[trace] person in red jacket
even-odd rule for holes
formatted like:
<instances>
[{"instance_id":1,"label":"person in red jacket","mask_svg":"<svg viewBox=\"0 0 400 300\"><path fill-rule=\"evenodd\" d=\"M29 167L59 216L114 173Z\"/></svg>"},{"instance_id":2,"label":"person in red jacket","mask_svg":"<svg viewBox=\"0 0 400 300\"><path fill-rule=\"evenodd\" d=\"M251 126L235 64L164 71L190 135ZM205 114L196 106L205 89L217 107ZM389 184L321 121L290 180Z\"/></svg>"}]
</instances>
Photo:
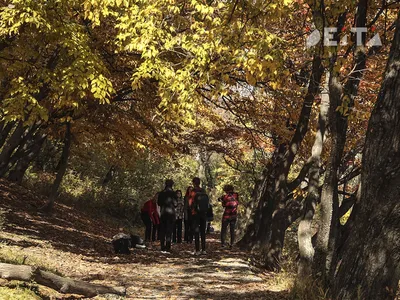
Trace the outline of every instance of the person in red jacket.
<instances>
[{"instance_id":1,"label":"person in red jacket","mask_svg":"<svg viewBox=\"0 0 400 300\"><path fill-rule=\"evenodd\" d=\"M234 187L231 185L225 185L224 188L225 195L219 198L219 202L220 200L224 209L222 221L221 232L221 241L222 247L225 247L225 241L227 230L228 224L230 228L230 247L232 247L235 239L235 227L237 219L237 209L239 204L238 200L239 196L238 193L234 192Z\"/></svg>"},{"instance_id":2,"label":"person in red jacket","mask_svg":"<svg viewBox=\"0 0 400 300\"><path fill-rule=\"evenodd\" d=\"M146 228L145 231L145 242L150 242L151 236L152 235L152 240L154 241L156 237L156 233L158 226L160 222L159 217L157 210L157 206L156 202L157 202L158 195L157 193L154 197L149 200L145 202L141 210L141 217L144 224ZM152 228L153 230L153 234L150 233L152 233Z\"/></svg>"}]
</instances>

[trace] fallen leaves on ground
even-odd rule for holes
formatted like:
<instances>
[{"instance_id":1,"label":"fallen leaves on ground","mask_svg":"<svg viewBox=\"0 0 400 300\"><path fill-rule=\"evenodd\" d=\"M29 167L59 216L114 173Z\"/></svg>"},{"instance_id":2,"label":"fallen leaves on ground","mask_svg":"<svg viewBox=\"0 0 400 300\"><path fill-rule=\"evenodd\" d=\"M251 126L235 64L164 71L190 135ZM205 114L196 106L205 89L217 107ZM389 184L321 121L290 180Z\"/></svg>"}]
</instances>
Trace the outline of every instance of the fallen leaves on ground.
<instances>
[{"instance_id":1,"label":"fallen leaves on ground","mask_svg":"<svg viewBox=\"0 0 400 300\"><path fill-rule=\"evenodd\" d=\"M36 197L23 188L0 180L0 207L4 209L6 220L1 237L0 256L4 259L10 253L15 253L24 259L24 263L37 265L66 276L95 283L114 286L124 286L128 289L126 299L287 299L290 280L274 280L275 275L255 271L249 264L248 253L235 248L229 250L220 247L218 234L207 235L207 255L193 257L194 244L173 244L171 254L161 254L158 241L151 245L146 249L132 249L131 255L114 255L110 241L112 236L118 232L118 225L105 219L96 219L90 214L66 205L57 204L52 215L45 215L38 213L38 208L45 202L40 197ZM55 299L76 299L78 296L64 295L43 287L40 292ZM98 296L94 299L104 299L104 296Z\"/></svg>"}]
</instances>

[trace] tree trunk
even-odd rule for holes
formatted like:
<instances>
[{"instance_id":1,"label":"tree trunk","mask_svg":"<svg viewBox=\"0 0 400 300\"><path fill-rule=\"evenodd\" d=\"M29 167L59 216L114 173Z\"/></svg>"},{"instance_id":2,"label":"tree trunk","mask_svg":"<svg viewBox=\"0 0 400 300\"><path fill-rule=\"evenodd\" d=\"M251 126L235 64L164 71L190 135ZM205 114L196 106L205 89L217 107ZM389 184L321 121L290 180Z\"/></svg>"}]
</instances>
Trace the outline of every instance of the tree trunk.
<instances>
[{"instance_id":1,"label":"tree trunk","mask_svg":"<svg viewBox=\"0 0 400 300\"><path fill-rule=\"evenodd\" d=\"M385 74L377 101L369 122L368 127L362 164L360 204L359 211L356 216L355 226L351 235L357 238L348 238L343 249L343 258L338 268L332 292L335 299L395 299L400 275L400 136L400 11L396 23L396 30Z\"/></svg>"},{"instance_id":2,"label":"tree trunk","mask_svg":"<svg viewBox=\"0 0 400 300\"><path fill-rule=\"evenodd\" d=\"M266 269L279 269L280 261L280 257L282 252L285 233L288 225L284 225L280 224L281 220L281 214L286 217L286 202L289 192L287 178L293 162L300 148L302 142L307 132L312 108L315 98L320 93L320 85L323 69L320 56L315 54L313 61L312 72L309 83L308 92L305 98L297 127L292 139L287 148L287 151L283 157L278 157L278 166L275 170L274 178L275 180L274 193L267 207L269 209L267 217L269 221L268 226L263 227L265 239L262 245L266 245L266 254L263 256L268 258L265 264ZM270 209L272 209L272 213L270 215Z\"/></svg>"},{"instance_id":3,"label":"tree trunk","mask_svg":"<svg viewBox=\"0 0 400 300\"><path fill-rule=\"evenodd\" d=\"M5 143L8 136L13 127L14 127L15 123L16 122L9 122L4 126L3 126L1 131L0 134L0 148L3 147L4 143Z\"/></svg>"},{"instance_id":4,"label":"tree trunk","mask_svg":"<svg viewBox=\"0 0 400 300\"><path fill-rule=\"evenodd\" d=\"M23 127L23 123L24 122L20 121L9 138L6 144L3 148L0 154L0 170L6 166L8 165L9 161L10 158L15 149L16 149L23 138L24 129Z\"/></svg>"},{"instance_id":5,"label":"tree trunk","mask_svg":"<svg viewBox=\"0 0 400 300\"><path fill-rule=\"evenodd\" d=\"M30 141L32 140L35 133L40 126L35 124L28 128L26 129L21 140L20 140L18 145L15 151L13 151L12 155L8 158L7 163L4 163L0 168L0 177L3 177L13 166L18 160L22 158L29 153L28 150L29 146L31 143Z\"/></svg>"},{"instance_id":6,"label":"tree trunk","mask_svg":"<svg viewBox=\"0 0 400 300\"><path fill-rule=\"evenodd\" d=\"M27 153L22 158L18 160L17 164L13 170L11 170L8 176L8 180L21 184L25 173L31 163L37 156L38 155L47 136L46 134L37 133L35 138L33 142L31 144Z\"/></svg>"},{"instance_id":7,"label":"tree trunk","mask_svg":"<svg viewBox=\"0 0 400 300\"><path fill-rule=\"evenodd\" d=\"M252 217L254 218L252 223L250 223L243 238L239 243L240 245L247 244L254 250L260 250L264 252L262 255L266 269L279 269L280 256L282 251L283 244L286 227L279 224L281 216L286 215L285 208L285 203L289 194L287 178L289 172L296 155L307 132L312 107L316 95L318 95L323 69L320 56L316 54L313 59L312 69L312 73L309 80L309 85L307 94L305 98L296 129L291 141L288 145L281 144L276 150L270 163L266 169L268 171L264 178L262 183L257 188L260 190L253 194L260 198L252 200L258 204Z\"/></svg>"},{"instance_id":8,"label":"tree trunk","mask_svg":"<svg viewBox=\"0 0 400 300\"><path fill-rule=\"evenodd\" d=\"M114 165L112 165L105 176L101 183L103 187L104 186L105 186L113 179L116 168L116 166Z\"/></svg>"},{"instance_id":9,"label":"tree trunk","mask_svg":"<svg viewBox=\"0 0 400 300\"><path fill-rule=\"evenodd\" d=\"M322 152L328 117L329 106L330 102L329 97L329 88L330 74L328 70L326 77L326 82L324 90L321 95L321 99L319 119L317 131L312 149L311 164L309 172L308 194L305 203L305 212L298 228L299 259L298 278L300 280L306 279L312 275L312 263L314 255L314 248L312 242L313 233L312 228L312 222L314 218L315 209L320 197L319 188L319 184L320 176L319 172L320 166L320 160Z\"/></svg>"},{"instance_id":10,"label":"tree trunk","mask_svg":"<svg viewBox=\"0 0 400 300\"><path fill-rule=\"evenodd\" d=\"M41 270L32 266L7 264L5 263L0 263L0 277L4 279L11 280L30 281L34 281L39 284L49 287L63 293L69 293L82 295L86 297L94 297L100 294L108 294L125 295L126 291L124 287L109 287L101 285L89 283L83 281L75 280L70 278L62 277L50 272Z\"/></svg>"},{"instance_id":11,"label":"tree trunk","mask_svg":"<svg viewBox=\"0 0 400 300\"><path fill-rule=\"evenodd\" d=\"M338 180L337 173L339 168L344 147L345 137L343 141L343 136L339 136L341 131L336 127L342 117L340 113L335 110L339 105L341 93L341 89L340 85L337 81L337 77L332 74L329 85L331 103L330 112L331 144L332 146L327 167L325 173L325 178L321 194L321 202L320 206L321 212L318 224L318 232L316 240L314 265L315 274L325 279L329 272L332 253L329 243L330 239L336 235L335 227L338 214L338 188L337 190Z\"/></svg>"},{"instance_id":12,"label":"tree trunk","mask_svg":"<svg viewBox=\"0 0 400 300\"><path fill-rule=\"evenodd\" d=\"M72 140L71 133L71 125L68 121L66 124L66 129L64 141L64 145L60 160L58 166L57 174L50 191L49 200L46 205L42 209L45 211L51 211L53 207L55 200L58 195L58 191L62 181L64 175L66 171L69 157Z\"/></svg>"},{"instance_id":13,"label":"tree trunk","mask_svg":"<svg viewBox=\"0 0 400 300\"><path fill-rule=\"evenodd\" d=\"M317 277L321 277L329 287L336 264L336 244L339 237L339 209L338 186L338 172L343 155L347 137L348 119L348 114L354 105L354 99L357 95L358 91L359 83L365 69L366 62L365 47L361 46L357 47L354 54L356 58L353 73L343 89L339 81L336 73L332 71L329 87L331 100L330 125L331 130L332 146L327 168L323 187L321 195L321 216L319 222L319 229L316 240L314 272ZM357 8L357 13L355 22L357 27L361 28L366 26L367 16L367 8L368 0L359 0ZM343 25L343 19L339 18L338 27ZM343 107L342 113L337 111L337 107ZM365 35L363 35L362 42L365 45ZM336 57L332 60L336 62Z\"/></svg>"},{"instance_id":14,"label":"tree trunk","mask_svg":"<svg viewBox=\"0 0 400 300\"><path fill-rule=\"evenodd\" d=\"M249 250L253 247L255 239L257 232L257 228L260 221L260 216L261 214L259 206L262 200L262 196L266 194L267 180L268 172L268 168L265 168L262 177L258 180L256 182L255 186L253 190L251 203L246 211L246 216L247 221L243 236L236 244L243 250Z\"/></svg>"}]
</instances>

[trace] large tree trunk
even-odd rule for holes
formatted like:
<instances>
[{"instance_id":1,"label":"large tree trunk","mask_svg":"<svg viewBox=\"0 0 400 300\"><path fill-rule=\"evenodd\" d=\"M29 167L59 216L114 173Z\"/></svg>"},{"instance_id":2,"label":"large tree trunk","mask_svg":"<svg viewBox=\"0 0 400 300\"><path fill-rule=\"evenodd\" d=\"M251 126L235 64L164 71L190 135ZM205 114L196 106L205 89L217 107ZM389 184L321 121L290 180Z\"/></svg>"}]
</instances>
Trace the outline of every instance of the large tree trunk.
<instances>
[{"instance_id":1,"label":"large tree trunk","mask_svg":"<svg viewBox=\"0 0 400 300\"><path fill-rule=\"evenodd\" d=\"M316 53L313 60L312 71L309 83L308 92L305 98L297 127L292 139L288 146L287 151L282 158L278 157L279 163L274 175L275 180L274 193L267 207L272 209L272 212L268 210L269 225L262 228L266 230L264 233L266 238L262 245L266 248L264 256L268 259L264 264L267 269L274 270L280 270L280 259L282 251L285 234L288 224L282 223L282 219L280 216L287 216L286 207L286 202L289 193L287 177L294 160L300 148L302 142L307 132L312 108L315 98L320 93L320 85L323 69L321 59ZM293 221L296 220L292 216L290 219ZM299 214L297 218L301 216Z\"/></svg>"},{"instance_id":2,"label":"large tree trunk","mask_svg":"<svg viewBox=\"0 0 400 300\"><path fill-rule=\"evenodd\" d=\"M58 191L65 173L67 168L71 145L72 143L71 129L71 125L68 121L66 124L66 129L64 141L64 145L60 160L58 166L57 174L50 191L49 199L46 205L42 209L45 211L51 211L53 207L55 200L58 195Z\"/></svg>"},{"instance_id":3,"label":"large tree trunk","mask_svg":"<svg viewBox=\"0 0 400 300\"><path fill-rule=\"evenodd\" d=\"M24 130L23 123L24 122L20 121L9 138L8 139L6 144L3 148L0 154L0 169L1 169L8 165L10 157L14 151L18 146L22 140L23 138Z\"/></svg>"},{"instance_id":4,"label":"large tree trunk","mask_svg":"<svg viewBox=\"0 0 400 300\"><path fill-rule=\"evenodd\" d=\"M13 151L12 155L8 158L7 163L2 164L0 168L0 177L3 177L13 166L16 162L25 156L29 153L28 149L32 143L32 140L34 140L34 135L37 131L40 126L35 124L30 127L26 129L21 140L20 140L18 145L15 151Z\"/></svg>"},{"instance_id":5,"label":"large tree trunk","mask_svg":"<svg viewBox=\"0 0 400 300\"><path fill-rule=\"evenodd\" d=\"M344 147L345 140L341 134L337 127L338 119L343 118L336 110L339 104L341 93L340 85L337 81L337 77L332 75L329 85L331 104L330 110L331 112L330 124L331 132L331 151L327 167L325 173L325 178L321 193L320 216L318 230L315 247L315 263L314 265L315 273L319 276L325 277L329 272L331 259L332 259L332 249L329 244L330 240L336 233L335 229L338 212L338 192L337 188L338 182L338 172Z\"/></svg>"},{"instance_id":6,"label":"large tree trunk","mask_svg":"<svg viewBox=\"0 0 400 300\"><path fill-rule=\"evenodd\" d=\"M19 159L14 169L10 171L8 176L8 180L21 184L25 173L31 163L38 155L47 136L48 135L38 132L32 142L29 146L27 151L23 157Z\"/></svg>"},{"instance_id":7,"label":"large tree trunk","mask_svg":"<svg viewBox=\"0 0 400 300\"><path fill-rule=\"evenodd\" d=\"M236 244L242 249L248 250L252 248L256 239L257 230L260 220L261 212L259 206L261 202L265 202L261 199L266 193L265 188L266 190L267 184L268 168L265 168L261 177L256 182L252 195L252 199L251 203L247 209L245 216L247 221L243 236Z\"/></svg>"},{"instance_id":8,"label":"large tree trunk","mask_svg":"<svg viewBox=\"0 0 400 300\"><path fill-rule=\"evenodd\" d=\"M357 95L358 91L359 83L365 69L366 61L365 48L362 46L356 48L354 55L355 59L354 70L343 89L339 81L336 73L332 71L329 87L331 100L330 125L331 130L332 146L330 154L323 187L321 195L321 214L319 222L319 230L317 236L315 248L314 270L316 275L322 277L329 287L329 281L332 277L336 263L335 251L337 241L339 237L339 209L338 186L338 173L343 155L347 137L348 119L348 114L344 109L350 111L354 104L354 99ZM367 16L367 0L360 0L357 7L357 13L355 22L357 27L361 28L366 26ZM343 25L345 15L338 20L338 33ZM336 111L338 107L344 108L341 112ZM362 41L365 46L365 35L363 35Z\"/></svg>"},{"instance_id":9,"label":"large tree trunk","mask_svg":"<svg viewBox=\"0 0 400 300\"><path fill-rule=\"evenodd\" d=\"M7 124L2 127L0 134L0 148L3 147L4 143L5 143L8 136L15 124L15 122L8 122Z\"/></svg>"},{"instance_id":10,"label":"large tree trunk","mask_svg":"<svg viewBox=\"0 0 400 300\"><path fill-rule=\"evenodd\" d=\"M309 82L308 92L305 98L296 129L291 141L288 145L279 145L272 158L270 164L266 167L266 171L263 177L263 181L255 188L259 189L253 194L258 198L252 200L258 204L252 217L252 221L248 226L245 234L243 238L239 243L240 246L246 246L263 252L263 262L266 268L274 270L279 269L279 263L282 250L285 233L287 226L285 223L281 223L283 216L288 215L285 211L286 202L289 192L287 179L290 169L308 129L309 121L312 108L315 98L319 93L320 82L323 73L323 69L320 56L316 54L313 59L312 70Z\"/></svg>"},{"instance_id":11,"label":"large tree trunk","mask_svg":"<svg viewBox=\"0 0 400 300\"><path fill-rule=\"evenodd\" d=\"M309 172L308 194L304 204L305 208L303 217L299 224L298 231L299 257L298 279L302 280L307 278L312 275L312 263L314 255L314 248L312 242L313 233L312 228L312 223L314 216L317 203L320 197L319 188L319 184L320 176L319 172L320 168L320 161L324 143L327 124L330 100L329 97L329 88L330 74L328 70L326 77L326 82L325 87L321 95L321 99L319 119L317 131L312 149L311 164Z\"/></svg>"},{"instance_id":12,"label":"large tree trunk","mask_svg":"<svg viewBox=\"0 0 400 300\"><path fill-rule=\"evenodd\" d=\"M39 284L52 288L62 293L69 293L82 295L86 297L94 297L100 294L108 294L125 295L126 291L124 287L109 287L101 285L89 283L60 276L50 272L41 270L32 266L24 265L17 265L2 263L0 263L0 277L4 279L11 280L30 281L34 281Z\"/></svg>"},{"instance_id":13,"label":"large tree trunk","mask_svg":"<svg viewBox=\"0 0 400 300\"><path fill-rule=\"evenodd\" d=\"M400 277L400 148L400 11L396 23L396 30L384 78L377 101L369 122L362 164L360 205L355 222L355 226L343 249L343 258L338 268L333 287L333 295L335 299L394 299L397 290Z\"/></svg>"}]
</instances>

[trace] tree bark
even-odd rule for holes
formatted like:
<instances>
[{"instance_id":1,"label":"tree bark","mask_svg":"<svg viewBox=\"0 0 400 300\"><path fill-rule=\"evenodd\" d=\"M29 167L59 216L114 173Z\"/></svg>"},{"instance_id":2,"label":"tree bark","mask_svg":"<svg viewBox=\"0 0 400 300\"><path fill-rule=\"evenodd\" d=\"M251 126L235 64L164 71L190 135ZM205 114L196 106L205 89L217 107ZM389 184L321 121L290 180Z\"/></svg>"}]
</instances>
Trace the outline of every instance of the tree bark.
<instances>
[{"instance_id":1,"label":"tree bark","mask_svg":"<svg viewBox=\"0 0 400 300\"><path fill-rule=\"evenodd\" d=\"M66 124L66 129L64 141L64 145L60 160L58 165L58 169L57 174L50 191L49 199L46 205L42 209L45 211L51 211L53 207L55 200L58 195L58 191L65 173L67 168L71 145L72 143L71 129L71 125L68 121Z\"/></svg>"},{"instance_id":2,"label":"tree bark","mask_svg":"<svg viewBox=\"0 0 400 300\"><path fill-rule=\"evenodd\" d=\"M24 122L20 121L9 138L6 144L3 148L0 154L0 169L1 169L8 165L9 160L11 156L15 149L16 149L23 138L24 129L23 127L23 123Z\"/></svg>"},{"instance_id":3,"label":"tree bark","mask_svg":"<svg viewBox=\"0 0 400 300\"><path fill-rule=\"evenodd\" d=\"M0 134L0 148L3 147L4 143L5 143L8 136L15 124L15 122L8 122L7 124L3 126L1 131Z\"/></svg>"},{"instance_id":4,"label":"tree bark","mask_svg":"<svg viewBox=\"0 0 400 300\"><path fill-rule=\"evenodd\" d=\"M358 212L355 218L355 226L351 235L358 238L348 238L343 249L343 258L338 268L332 291L335 299L395 299L400 277L400 136L400 11L396 23L396 29L393 42L380 92L369 122L362 164L360 203Z\"/></svg>"},{"instance_id":5,"label":"tree bark","mask_svg":"<svg viewBox=\"0 0 400 300\"><path fill-rule=\"evenodd\" d=\"M355 61L354 70L344 88L342 86L339 81L336 73L332 71L329 87L331 100L330 125L331 130L332 146L330 154L323 187L321 195L321 214L315 248L314 270L316 277L321 277L328 287L336 265L335 250L337 241L339 238L339 209L338 186L338 172L343 155L347 137L348 119L348 113L354 105L354 99L357 95L358 91L359 83L365 69L366 63L365 46L360 46L355 49ZM357 28L366 27L368 0L360 0L358 3L355 23ZM339 107L347 108L348 112L341 113L336 110ZM338 25L339 33L343 22L343 18L339 18ZM362 44L365 45L365 35L363 35ZM336 62L336 53L333 61Z\"/></svg>"},{"instance_id":6,"label":"tree bark","mask_svg":"<svg viewBox=\"0 0 400 300\"><path fill-rule=\"evenodd\" d=\"M337 127L338 118L342 118L341 114L335 110L339 105L341 94L341 89L340 85L337 81L337 77L332 74L329 85L330 97L331 101L330 114L331 141L332 146L327 167L325 173L325 180L322 188L320 210L321 208L320 218L318 224L318 232L315 247L314 271L317 276L325 279L329 272L331 261L331 256L332 250L329 244L330 240L336 233L335 229L338 212L338 188L337 190L338 178L337 173L339 168L344 147L345 140L340 136L341 132Z\"/></svg>"},{"instance_id":7,"label":"tree bark","mask_svg":"<svg viewBox=\"0 0 400 300\"><path fill-rule=\"evenodd\" d=\"M27 153L21 158L18 161L14 169L10 171L9 175L8 176L8 180L21 184L25 173L31 163L37 156L38 155L47 136L46 134L38 133L37 133L34 140L31 144L29 148Z\"/></svg>"},{"instance_id":8,"label":"tree bark","mask_svg":"<svg viewBox=\"0 0 400 300\"><path fill-rule=\"evenodd\" d=\"M282 252L283 243L286 229L286 224L280 224L280 220L288 214L285 212L286 202L289 193L287 177L295 157L307 132L313 103L317 94L318 96L323 69L320 56L317 53L313 58L312 71L309 81L308 91L306 95L294 135L288 145L282 144L278 146L269 165L264 169L263 179L258 186L254 194L257 198L252 200L258 203L252 216L253 220L249 223L244 236L239 243L240 246L263 251L263 261L265 268L275 270L279 269L280 256Z\"/></svg>"},{"instance_id":9,"label":"tree bark","mask_svg":"<svg viewBox=\"0 0 400 300\"><path fill-rule=\"evenodd\" d=\"M22 158L29 153L28 150L29 146L31 143L30 141L32 140L34 135L37 131L40 126L40 125L35 124L30 127L26 129L23 135L14 151L10 152L13 153L8 157L7 162L5 162L1 165L0 170L0 177L3 177L13 166L18 160Z\"/></svg>"},{"instance_id":10,"label":"tree bark","mask_svg":"<svg viewBox=\"0 0 400 300\"><path fill-rule=\"evenodd\" d=\"M114 166L113 164L109 169L107 173L101 183L103 187L104 186L105 186L113 179L116 168L115 164Z\"/></svg>"},{"instance_id":11,"label":"tree bark","mask_svg":"<svg viewBox=\"0 0 400 300\"><path fill-rule=\"evenodd\" d=\"M312 263L314 255L314 248L312 242L313 233L312 230L312 222L314 218L315 210L320 197L319 188L319 182L320 176L319 172L320 168L320 160L323 148L323 144L325 139L326 128L328 119L329 103L329 88L330 74L328 70L326 77L326 82L325 87L321 95L321 99L319 119L317 131L312 149L311 164L309 172L308 194L305 201L305 213L299 224L298 231L299 257L298 279L301 280L306 279L312 275Z\"/></svg>"},{"instance_id":12,"label":"tree bark","mask_svg":"<svg viewBox=\"0 0 400 300\"><path fill-rule=\"evenodd\" d=\"M100 294L108 294L125 295L126 291L124 287L109 287L101 285L89 283L57 275L48 271L44 271L34 267L26 265L16 265L4 263L0 263L0 277L9 280L32 281L42 285L47 286L62 293L69 293L82 295L86 297L94 297Z\"/></svg>"}]
</instances>

